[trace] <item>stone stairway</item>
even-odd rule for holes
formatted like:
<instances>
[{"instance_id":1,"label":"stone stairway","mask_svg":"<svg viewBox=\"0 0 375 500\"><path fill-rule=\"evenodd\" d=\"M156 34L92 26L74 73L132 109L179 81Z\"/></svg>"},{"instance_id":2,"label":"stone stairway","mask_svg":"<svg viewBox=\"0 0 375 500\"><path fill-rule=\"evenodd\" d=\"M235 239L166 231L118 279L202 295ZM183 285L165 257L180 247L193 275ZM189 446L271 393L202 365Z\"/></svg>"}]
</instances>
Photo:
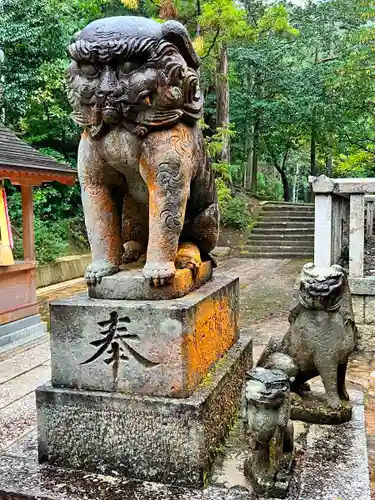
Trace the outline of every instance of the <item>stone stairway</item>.
<instances>
[{"instance_id":1,"label":"stone stairway","mask_svg":"<svg viewBox=\"0 0 375 500\"><path fill-rule=\"evenodd\" d=\"M246 244L242 250L240 255L254 258L306 258L313 257L314 247L314 205L310 204L305 204L281 203L274 202L265 204L258 220L251 232Z\"/></svg>"}]
</instances>

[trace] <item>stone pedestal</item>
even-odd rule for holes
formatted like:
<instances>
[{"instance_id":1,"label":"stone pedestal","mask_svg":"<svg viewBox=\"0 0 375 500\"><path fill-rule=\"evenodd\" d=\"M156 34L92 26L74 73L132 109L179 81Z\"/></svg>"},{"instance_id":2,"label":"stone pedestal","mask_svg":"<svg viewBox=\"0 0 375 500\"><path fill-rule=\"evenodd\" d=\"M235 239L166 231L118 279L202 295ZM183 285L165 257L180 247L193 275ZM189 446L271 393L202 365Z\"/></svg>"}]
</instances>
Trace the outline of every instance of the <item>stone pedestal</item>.
<instances>
[{"instance_id":1,"label":"stone pedestal","mask_svg":"<svg viewBox=\"0 0 375 500\"><path fill-rule=\"evenodd\" d=\"M173 484L175 486L203 487L212 462L227 433L237 411L244 374L251 362L251 342L242 340L236 343L226 354L207 380L200 385L189 398L182 399L142 396L104 392L82 391L44 386L37 390L39 449L39 460L57 466L106 473L116 471L122 475L139 479Z\"/></svg>"},{"instance_id":2,"label":"stone pedestal","mask_svg":"<svg viewBox=\"0 0 375 500\"><path fill-rule=\"evenodd\" d=\"M239 341L238 314L239 280L219 275L212 281L182 298L167 300L114 300L89 298L85 295L53 303L51 309L52 386L43 386L37 390L37 402L39 445L39 460L56 466L93 471L116 471L124 476L185 486L203 486L212 461L229 429L239 405L243 379L252 362L251 341Z\"/></svg>"},{"instance_id":3,"label":"stone pedestal","mask_svg":"<svg viewBox=\"0 0 375 500\"><path fill-rule=\"evenodd\" d=\"M239 336L238 317L238 304L239 288L238 279L219 277L183 298L170 300L149 301L89 299L86 295L51 303L51 341L52 385L56 387L174 397L188 397L214 364L235 343Z\"/></svg>"}]
</instances>

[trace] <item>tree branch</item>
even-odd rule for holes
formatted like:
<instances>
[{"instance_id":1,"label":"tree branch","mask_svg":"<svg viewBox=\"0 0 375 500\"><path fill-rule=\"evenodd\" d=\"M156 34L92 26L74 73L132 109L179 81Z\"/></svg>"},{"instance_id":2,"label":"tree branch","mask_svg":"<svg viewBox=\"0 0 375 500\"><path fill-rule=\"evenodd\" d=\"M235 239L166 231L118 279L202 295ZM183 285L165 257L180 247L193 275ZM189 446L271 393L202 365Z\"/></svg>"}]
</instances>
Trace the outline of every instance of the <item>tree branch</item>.
<instances>
[{"instance_id":1,"label":"tree branch","mask_svg":"<svg viewBox=\"0 0 375 500\"><path fill-rule=\"evenodd\" d=\"M360 148L364 151L370 154L375 155L375 150L369 149L369 148L364 146L361 142L355 141L352 139L350 137L346 131L345 133L344 131L345 135L350 143Z\"/></svg>"},{"instance_id":2,"label":"tree branch","mask_svg":"<svg viewBox=\"0 0 375 500\"><path fill-rule=\"evenodd\" d=\"M201 59L203 60L208 57L216 42L220 32L220 27L218 27L212 43L207 52Z\"/></svg>"}]
</instances>

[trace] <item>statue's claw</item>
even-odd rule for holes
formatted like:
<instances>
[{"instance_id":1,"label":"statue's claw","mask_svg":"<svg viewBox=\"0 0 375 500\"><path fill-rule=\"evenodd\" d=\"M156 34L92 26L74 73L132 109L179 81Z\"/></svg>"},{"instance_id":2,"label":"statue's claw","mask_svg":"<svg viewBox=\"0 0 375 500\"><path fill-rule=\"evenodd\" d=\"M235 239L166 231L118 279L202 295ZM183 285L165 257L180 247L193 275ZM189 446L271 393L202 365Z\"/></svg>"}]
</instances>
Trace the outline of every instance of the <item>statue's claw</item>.
<instances>
[{"instance_id":1,"label":"statue's claw","mask_svg":"<svg viewBox=\"0 0 375 500\"><path fill-rule=\"evenodd\" d=\"M145 278L150 279L154 287L163 286L167 284L171 281L174 276L176 271L175 267L174 262L147 262L143 269L142 273Z\"/></svg>"},{"instance_id":2,"label":"statue's claw","mask_svg":"<svg viewBox=\"0 0 375 500\"><path fill-rule=\"evenodd\" d=\"M118 273L118 266L115 266L111 263L105 260L98 260L92 262L87 268L85 274L85 279L88 286L94 286L99 285L103 277L112 275Z\"/></svg>"},{"instance_id":3,"label":"statue's claw","mask_svg":"<svg viewBox=\"0 0 375 500\"><path fill-rule=\"evenodd\" d=\"M336 411L339 410L342 406L342 402L338 395L327 395L327 404L329 408Z\"/></svg>"}]
</instances>

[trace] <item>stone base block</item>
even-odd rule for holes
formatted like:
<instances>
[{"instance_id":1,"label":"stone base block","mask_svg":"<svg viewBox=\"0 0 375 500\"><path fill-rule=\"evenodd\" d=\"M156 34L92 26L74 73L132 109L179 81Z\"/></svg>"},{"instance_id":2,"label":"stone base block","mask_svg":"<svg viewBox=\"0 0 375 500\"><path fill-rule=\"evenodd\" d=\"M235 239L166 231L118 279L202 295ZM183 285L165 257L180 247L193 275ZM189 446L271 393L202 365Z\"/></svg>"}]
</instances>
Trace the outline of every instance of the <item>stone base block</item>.
<instances>
[{"instance_id":1,"label":"stone base block","mask_svg":"<svg viewBox=\"0 0 375 500\"><path fill-rule=\"evenodd\" d=\"M328 407L324 395L314 392L305 392L302 397L296 394L292 394L291 418L295 420L324 425L338 425L350 421L352 417L352 405L350 401L342 401L342 406L339 410L334 410Z\"/></svg>"},{"instance_id":2,"label":"stone base block","mask_svg":"<svg viewBox=\"0 0 375 500\"><path fill-rule=\"evenodd\" d=\"M32 339L42 336L46 333L46 325L41 320L41 316L37 314L22 319L1 325L0 326L0 349L8 347L16 343L25 343Z\"/></svg>"},{"instance_id":3,"label":"stone base block","mask_svg":"<svg viewBox=\"0 0 375 500\"><path fill-rule=\"evenodd\" d=\"M102 278L101 283L95 286L90 286L88 290L89 296L93 298L124 300L168 300L185 296L192 291L201 287L203 284L212 279L212 263L206 260L201 266L195 275L190 269L177 269L175 277L170 284L159 287L155 287L151 285L149 280L146 280L142 274L142 268L139 263L125 265L120 272L114 275Z\"/></svg>"},{"instance_id":4,"label":"stone base block","mask_svg":"<svg viewBox=\"0 0 375 500\"><path fill-rule=\"evenodd\" d=\"M263 500L264 497L254 492L251 484L244 475L244 462L248 452L248 441L244 439L242 425L238 422L233 426L230 434L215 463L208 487L203 490L171 486L159 483L144 482L126 478L114 473L103 474L60 468L37 463L37 453L36 432L23 437L10 448L0 453L0 500L186 500ZM371 500L365 419L362 392L349 390L353 405L353 417L351 421L340 426L324 426L295 423L295 431L298 456L293 472L287 500L331 500L340 498L347 500Z\"/></svg>"},{"instance_id":5,"label":"stone base block","mask_svg":"<svg viewBox=\"0 0 375 500\"><path fill-rule=\"evenodd\" d=\"M243 379L252 362L251 340L238 340L190 397L186 399L155 398L112 393L80 391L43 386L36 391L39 441L39 460L57 466L106 473L113 471L125 476L150 481L157 481L177 486L200 487L204 486L212 461L229 429L238 409Z\"/></svg>"},{"instance_id":6,"label":"stone base block","mask_svg":"<svg viewBox=\"0 0 375 500\"><path fill-rule=\"evenodd\" d=\"M294 459L289 463L285 464L285 470L281 469L275 481L267 477L262 468L254 466L254 460L256 460L254 454L251 454L244 462L244 473L247 478L251 478L252 485L254 489L258 494L267 498L271 498L284 499L288 494L292 478L292 468Z\"/></svg>"},{"instance_id":7,"label":"stone base block","mask_svg":"<svg viewBox=\"0 0 375 500\"><path fill-rule=\"evenodd\" d=\"M207 283L187 296L179 299L150 301L91 299L85 296L61 300L51 304L51 337L52 385L56 387L173 397L188 397L213 366L239 338L238 313L239 287L238 280L224 275L217 275L212 282Z\"/></svg>"}]
</instances>

